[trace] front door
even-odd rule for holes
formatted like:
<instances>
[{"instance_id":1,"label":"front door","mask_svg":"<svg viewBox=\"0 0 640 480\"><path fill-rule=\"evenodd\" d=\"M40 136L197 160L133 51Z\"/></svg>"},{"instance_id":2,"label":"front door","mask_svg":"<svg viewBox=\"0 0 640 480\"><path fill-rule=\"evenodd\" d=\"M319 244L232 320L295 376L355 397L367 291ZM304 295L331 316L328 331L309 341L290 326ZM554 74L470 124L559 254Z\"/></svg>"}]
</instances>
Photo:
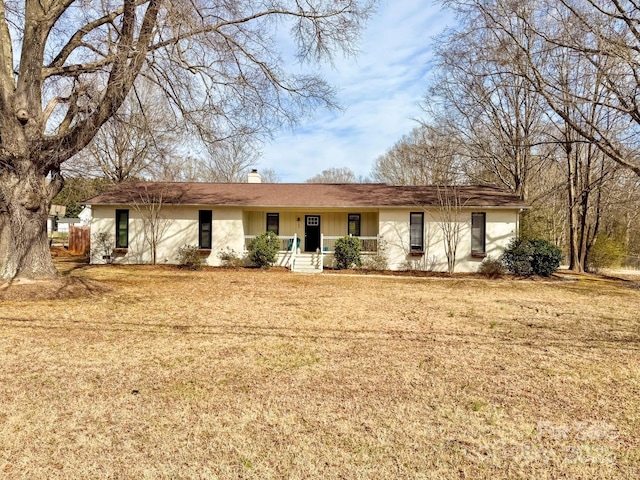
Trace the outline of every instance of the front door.
<instances>
[{"instance_id":1,"label":"front door","mask_svg":"<svg viewBox=\"0 0 640 480\"><path fill-rule=\"evenodd\" d=\"M320 223L320 216L316 215L305 215L305 252L316 252L316 250L320 248L320 234L321 230Z\"/></svg>"}]
</instances>

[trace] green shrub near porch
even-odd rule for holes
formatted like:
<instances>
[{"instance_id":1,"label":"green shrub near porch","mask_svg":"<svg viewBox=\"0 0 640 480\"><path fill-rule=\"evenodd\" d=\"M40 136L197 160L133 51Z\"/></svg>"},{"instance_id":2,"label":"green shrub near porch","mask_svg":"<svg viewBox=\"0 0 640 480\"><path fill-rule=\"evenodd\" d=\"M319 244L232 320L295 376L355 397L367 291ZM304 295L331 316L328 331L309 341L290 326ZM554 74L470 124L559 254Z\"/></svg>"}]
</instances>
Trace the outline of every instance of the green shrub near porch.
<instances>
[{"instance_id":1,"label":"green shrub near porch","mask_svg":"<svg viewBox=\"0 0 640 480\"><path fill-rule=\"evenodd\" d=\"M334 250L334 256L336 263L337 269L347 269L361 266L361 259L360 255L361 251L361 243L359 238L346 236L336 240Z\"/></svg>"},{"instance_id":2,"label":"green shrub near porch","mask_svg":"<svg viewBox=\"0 0 640 480\"><path fill-rule=\"evenodd\" d=\"M277 235L273 232L269 231L254 238L250 243L248 248L250 261L255 265L261 268L268 269L276 262L278 253L280 248L280 241Z\"/></svg>"}]
</instances>

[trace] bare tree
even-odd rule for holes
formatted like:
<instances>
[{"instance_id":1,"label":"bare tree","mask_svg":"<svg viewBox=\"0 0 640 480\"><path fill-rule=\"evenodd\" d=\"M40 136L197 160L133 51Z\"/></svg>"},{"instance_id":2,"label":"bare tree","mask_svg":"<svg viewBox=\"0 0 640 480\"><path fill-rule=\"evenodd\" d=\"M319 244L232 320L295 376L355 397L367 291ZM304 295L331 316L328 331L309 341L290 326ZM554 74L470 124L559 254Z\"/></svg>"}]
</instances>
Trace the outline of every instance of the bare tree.
<instances>
[{"instance_id":1,"label":"bare tree","mask_svg":"<svg viewBox=\"0 0 640 480\"><path fill-rule=\"evenodd\" d=\"M203 164L203 179L207 181L216 182L242 182L246 181L249 170L257 164L260 153L248 138L235 137L224 141L216 142L207 146L208 155Z\"/></svg>"},{"instance_id":2,"label":"bare tree","mask_svg":"<svg viewBox=\"0 0 640 480\"><path fill-rule=\"evenodd\" d=\"M167 196L165 191L161 190L155 190L151 191L144 186L138 196L139 200L132 203L132 207L139 214L142 221L142 225L143 243L148 247L151 254L151 263L156 266L157 260L157 249L170 224L169 220L165 216L163 211L166 205Z\"/></svg>"},{"instance_id":3,"label":"bare tree","mask_svg":"<svg viewBox=\"0 0 640 480\"><path fill-rule=\"evenodd\" d=\"M414 128L410 133L402 138L383 155L377 158L374 163L371 174L374 181L396 185L422 185L463 183L465 179L461 172L459 150L455 139L441 127L424 123L419 127Z\"/></svg>"},{"instance_id":4,"label":"bare tree","mask_svg":"<svg viewBox=\"0 0 640 480\"><path fill-rule=\"evenodd\" d=\"M306 183L358 183L359 180L353 171L347 167L343 167L339 168L331 168L323 170L322 172L308 179Z\"/></svg>"},{"instance_id":5,"label":"bare tree","mask_svg":"<svg viewBox=\"0 0 640 480\"><path fill-rule=\"evenodd\" d=\"M438 113L455 125L469 148L470 156L481 167L479 179L494 178L532 204L557 197L558 181L548 182L546 191L538 191L534 199L528 194L533 184L539 190L543 171L552 168L554 161L565 164L560 170L565 179L562 191L565 195L567 231L566 241L571 269L584 272L590 250L598 235L603 208L607 201L607 187L615 171L609 157L632 169L633 154L623 162L612 154L613 143L628 154L640 132L635 126L628 127L621 109L614 107L621 100L612 87L616 75L618 90L629 88L635 81L632 75L622 74L620 69L624 62L609 53L613 45L601 46L614 41L595 0L586 2L535 0L516 2L501 0L486 2L481 0L449 2L464 19L461 27L444 38L439 53L441 72L438 84L430 92L442 102ZM584 38L594 43L588 53L578 48ZM619 22L615 27L624 32L629 26ZM587 28L587 17L594 23Z\"/></svg>"},{"instance_id":6,"label":"bare tree","mask_svg":"<svg viewBox=\"0 0 640 480\"><path fill-rule=\"evenodd\" d=\"M64 165L63 173L74 176L87 175L106 178L115 183L144 178L158 178L166 167L180 158L177 152L178 138L181 127L171 110L148 82L138 82L145 86L134 85L132 91L118 111L102 126L88 146Z\"/></svg>"},{"instance_id":7,"label":"bare tree","mask_svg":"<svg viewBox=\"0 0 640 480\"><path fill-rule=\"evenodd\" d=\"M438 205L435 211L436 215L435 219L442 233L443 244L447 261L447 265L448 273L452 274L455 270L458 248L466 224L461 221L461 214L463 205L460 194L456 186L438 186L437 192L438 196Z\"/></svg>"},{"instance_id":8,"label":"bare tree","mask_svg":"<svg viewBox=\"0 0 640 480\"><path fill-rule=\"evenodd\" d=\"M506 188L528 202L530 184L533 177L549 163L546 147L548 125L545 114L547 107L544 101L531 85L510 63L518 60L509 54L512 48L477 9L470 7L474 2L460 2L465 13L458 28L447 32L438 39L436 54L437 75L423 102L425 113L447 127L448 138L458 138L458 153L465 158L464 169L471 183L490 184ZM511 24L514 35L526 42L528 31L523 25Z\"/></svg>"},{"instance_id":9,"label":"bare tree","mask_svg":"<svg viewBox=\"0 0 640 480\"><path fill-rule=\"evenodd\" d=\"M264 183L280 183L280 178L276 171L273 169L262 169L260 172L261 177L261 181Z\"/></svg>"},{"instance_id":10,"label":"bare tree","mask_svg":"<svg viewBox=\"0 0 640 480\"><path fill-rule=\"evenodd\" d=\"M554 148L556 155L553 161L544 170L539 172L532 180L529 189L531 209L521 213L519 235L524 238L544 238L558 246L567 245L568 218L567 207L567 183L566 166L561 157L561 150Z\"/></svg>"},{"instance_id":11,"label":"bare tree","mask_svg":"<svg viewBox=\"0 0 640 480\"><path fill-rule=\"evenodd\" d=\"M191 182L206 181L207 177L207 173L203 166L203 162L201 158L189 154L176 157L169 162L163 163L155 169L154 180L165 182Z\"/></svg>"},{"instance_id":12,"label":"bare tree","mask_svg":"<svg viewBox=\"0 0 640 480\"><path fill-rule=\"evenodd\" d=\"M225 166L224 162L219 159L215 161L211 158L204 159L191 156L175 157L168 162L161 164L154 174L154 179L161 181L184 182L246 182L249 171L259 163L258 152L249 152L249 159L240 155L233 158L227 156L226 170L218 169L216 163L221 167ZM260 174L262 183L278 183L280 180L275 170L271 169L261 169Z\"/></svg>"},{"instance_id":13,"label":"bare tree","mask_svg":"<svg viewBox=\"0 0 640 480\"><path fill-rule=\"evenodd\" d=\"M284 123L292 122L317 105L334 105L331 87L317 76L285 73L275 40L276 30L289 29L297 46L300 59L314 61L331 56L335 51L354 52L353 44L372 6L367 0L272 0L267 2L156 0L123 0L119 2L40 1L27 0L23 3L1 0L0 11L0 278L56 276L44 228L49 204L62 187L61 165L86 147L102 127L119 110L139 76L157 85L182 120L190 124L193 132L200 135L202 126L229 135L265 133Z\"/></svg>"},{"instance_id":14,"label":"bare tree","mask_svg":"<svg viewBox=\"0 0 640 480\"><path fill-rule=\"evenodd\" d=\"M614 165L594 143L586 141L573 125L578 125L585 131L590 131L589 123L598 123L602 131L608 131L617 128L619 115L608 118L600 106L606 95L597 72L592 72L581 58L566 51L556 53L551 61L559 74L559 79L564 86L565 96L562 109L563 115L557 119L558 143L561 147L566 165L566 178L568 209L568 234L570 269L576 271L585 271L590 250L596 239L599 231L605 187L615 172ZM578 104L574 103L569 93L570 89L577 91L585 98L591 97L591 101ZM592 122L584 122L581 118L590 118Z\"/></svg>"},{"instance_id":15,"label":"bare tree","mask_svg":"<svg viewBox=\"0 0 640 480\"><path fill-rule=\"evenodd\" d=\"M555 113L586 141L591 143L614 161L640 175L640 101L637 94L640 75L640 61L636 53L640 47L640 31L637 18L638 4L629 0L539 0L521 3L500 1L490 3L474 0L471 4L503 39L503 43L511 45L508 64L532 85ZM604 115L591 118L587 115L578 117L567 115L564 106L568 98L583 111L581 107L594 101L590 95L584 96L584 88L561 82L562 72L555 71L547 60L548 56L568 55L578 60L594 74L602 88L599 103ZM625 130L610 130L608 122L601 122L602 118L619 117L621 115L626 118ZM525 39L516 33L518 28L526 28L528 35Z\"/></svg>"}]
</instances>

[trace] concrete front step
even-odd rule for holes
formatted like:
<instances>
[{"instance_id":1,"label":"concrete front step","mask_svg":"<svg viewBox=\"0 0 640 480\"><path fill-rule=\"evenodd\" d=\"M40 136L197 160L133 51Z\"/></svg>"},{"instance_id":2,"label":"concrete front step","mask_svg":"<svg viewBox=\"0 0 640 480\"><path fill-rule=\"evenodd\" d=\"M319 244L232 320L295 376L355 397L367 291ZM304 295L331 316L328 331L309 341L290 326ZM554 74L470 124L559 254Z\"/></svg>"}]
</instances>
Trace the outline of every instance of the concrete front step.
<instances>
[{"instance_id":1,"label":"concrete front step","mask_svg":"<svg viewBox=\"0 0 640 480\"><path fill-rule=\"evenodd\" d=\"M315 274L319 274L322 273L322 270L315 268L296 268L292 271L295 273Z\"/></svg>"},{"instance_id":2,"label":"concrete front step","mask_svg":"<svg viewBox=\"0 0 640 480\"><path fill-rule=\"evenodd\" d=\"M317 265L319 261L318 257L315 255L300 255L296 257L295 262L295 266L293 271L299 273L322 273L322 268Z\"/></svg>"}]
</instances>

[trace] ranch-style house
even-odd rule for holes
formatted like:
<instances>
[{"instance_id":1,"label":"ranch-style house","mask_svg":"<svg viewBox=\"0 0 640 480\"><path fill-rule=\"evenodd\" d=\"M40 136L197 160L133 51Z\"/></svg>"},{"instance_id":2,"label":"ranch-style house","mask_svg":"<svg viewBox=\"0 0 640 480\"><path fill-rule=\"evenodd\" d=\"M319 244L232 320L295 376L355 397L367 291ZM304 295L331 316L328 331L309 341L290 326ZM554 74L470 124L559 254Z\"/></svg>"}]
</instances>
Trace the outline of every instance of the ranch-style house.
<instances>
[{"instance_id":1,"label":"ranch-style house","mask_svg":"<svg viewBox=\"0 0 640 480\"><path fill-rule=\"evenodd\" d=\"M336 239L349 234L360 239L363 258L384 257L389 269L417 269L447 271L447 250L456 247L455 272L474 272L486 256L498 257L512 238L518 235L520 211L529 207L515 195L500 189L477 186L392 186L384 184L312 184L262 183L256 171L250 174L248 183L171 183L145 182L123 183L87 201L91 208L91 263L151 263L154 242L157 263L176 264L178 249L186 245L197 245L207 265L217 266L222 264L220 253L232 251L242 256L253 238L267 231L273 231L282 240L278 263L295 271L318 272L333 263L333 251ZM105 240L112 248L104 249Z\"/></svg>"}]
</instances>

